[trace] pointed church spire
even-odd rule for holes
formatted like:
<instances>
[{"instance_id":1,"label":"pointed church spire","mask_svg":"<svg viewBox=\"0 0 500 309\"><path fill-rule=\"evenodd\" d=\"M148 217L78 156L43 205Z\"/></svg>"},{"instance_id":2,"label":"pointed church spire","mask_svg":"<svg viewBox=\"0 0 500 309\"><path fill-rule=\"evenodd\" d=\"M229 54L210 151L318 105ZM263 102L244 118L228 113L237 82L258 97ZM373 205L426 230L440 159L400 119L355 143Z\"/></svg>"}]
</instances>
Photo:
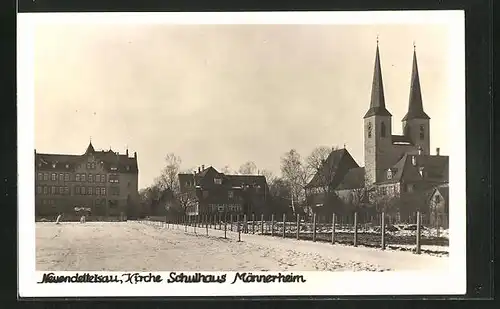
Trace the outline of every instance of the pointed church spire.
<instances>
[{"instance_id":1,"label":"pointed church spire","mask_svg":"<svg viewBox=\"0 0 500 309\"><path fill-rule=\"evenodd\" d=\"M416 47L414 42L413 65L412 70L410 91L409 98L408 112L407 113L402 120L403 121L414 119L430 119L430 117L424 112L423 107L421 91L418 69L416 53Z\"/></svg>"},{"instance_id":2,"label":"pointed church spire","mask_svg":"<svg viewBox=\"0 0 500 309\"><path fill-rule=\"evenodd\" d=\"M95 151L94 147L93 147L91 138L90 136L90 141L86 151L85 154L94 153Z\"/></svg>"},{"instance_id":3,"label":"pointed church spire","mask_svg":"<svg viewBox=\"0 0 500 309\"><path fill-rule=\"evenodd\" d=\"M373 80L371 94L371 98L370 107L364 117L365 118L376 115L385 116L392 116L386 108L385 105L385 98L384 93L382 76L380 60L379 47L379 40L377 35L377 43L374 70Z\"/></svg>"}]
</instances>

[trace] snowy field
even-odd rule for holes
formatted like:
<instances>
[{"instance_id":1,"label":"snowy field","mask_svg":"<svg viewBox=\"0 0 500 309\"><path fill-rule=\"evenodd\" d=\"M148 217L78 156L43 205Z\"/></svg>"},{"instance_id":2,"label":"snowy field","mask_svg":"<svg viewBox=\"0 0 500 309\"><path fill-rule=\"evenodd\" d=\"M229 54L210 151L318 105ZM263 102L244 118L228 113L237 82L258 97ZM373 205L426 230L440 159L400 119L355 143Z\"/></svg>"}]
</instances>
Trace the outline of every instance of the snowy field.
<instances>
[{"instance_id":1,"label":"snowy field","mask_svg":"<svg viewBox=\"0 0 500 309\"><path fill-rule=\"evenodd\" d=\"M51 222L36 222L36 250L37 270L68 271L125 271L129 270L144 271L285 271L359 271L420 270L444 269L448 266L449 257L439 257L427 255L417 255L407 252L329 244L248 234L241 234L241 242L238 241L238 233L227 231L227 239L224 239L224 231L209 229L206 237L206 229L180 226L166 226L161 223L143 223L131 221L110 223L104 222L89 222L85 224L70 222L58 224Z\"/></svg>"}]
</instances>

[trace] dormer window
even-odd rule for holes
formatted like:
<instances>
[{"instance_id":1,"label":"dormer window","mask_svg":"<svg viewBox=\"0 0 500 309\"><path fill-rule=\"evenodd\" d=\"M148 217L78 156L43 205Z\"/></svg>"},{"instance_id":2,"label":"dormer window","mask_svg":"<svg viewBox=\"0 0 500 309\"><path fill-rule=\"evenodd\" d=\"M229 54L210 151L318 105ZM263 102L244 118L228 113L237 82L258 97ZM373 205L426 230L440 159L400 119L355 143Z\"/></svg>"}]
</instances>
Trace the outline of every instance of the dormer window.
<instances>
[{"instance_id":1,"label":"dormer window","mask_svg":"<svg viewBox=\"0 0 500 309\"><path fill-rule=\"evenodd\" d=\"M416 166L416 157L414 156L412 156L412 165L415 166Z\"/></svg>"},{"instance_id":2,"label":"dormer window","mask_svg":"<svg viewBox=\"0 0 500 309\"><path fill-rule=\"evenodd\" d=\"M419 173L422 178L423 176L423 168L419 168Z\"/></svg>"},{"instance_id":3,"label":"dormer window","mask_svg":"<svg viewBox=\"0 0 500 309\"><path fill-rule=\"evenodd\" d=\"M390 180L392 179L393 175L393 173L391 169L388 169L387 172L387 179Z\"/></svg>"},{"instance_id":4,"label":"dormer window","mask_svg":"<svg viewBox=\"0 0 500 309\"><path fill-rule=\"evenodd\" d=\"M220 185L222 184L222 179L218 178L214 178L214 183Z\"/></svg>"},{"instance_id":5,"label":"dormer window","mask_svg":"<svg viewBox=\"0 0 500 309\"><path fill-rule=\"evenodd\" d=\"M53 162L52 167L55 168L56 166L55 162L54 164Z\"/></svg>"},{"instance_id":6,"label":"dormer window","mask_svg":"<svg viewBox=\"0 0 500 309\"><path fill-rule=\"evenodd\" d=\"M67 164L64 166L68 169L69 168L69 164Z\"/></svg>"},{"instance_id":7,"label":"dormer window","mask_svg":"<svg viewBox=\"0 0 500 309\"><path fill-rule=\"evenodd\" d=\"M229 199L233 199L234 197L234 192L232 191L228 191L228 197Z\"/></svg>"}]
</instances>

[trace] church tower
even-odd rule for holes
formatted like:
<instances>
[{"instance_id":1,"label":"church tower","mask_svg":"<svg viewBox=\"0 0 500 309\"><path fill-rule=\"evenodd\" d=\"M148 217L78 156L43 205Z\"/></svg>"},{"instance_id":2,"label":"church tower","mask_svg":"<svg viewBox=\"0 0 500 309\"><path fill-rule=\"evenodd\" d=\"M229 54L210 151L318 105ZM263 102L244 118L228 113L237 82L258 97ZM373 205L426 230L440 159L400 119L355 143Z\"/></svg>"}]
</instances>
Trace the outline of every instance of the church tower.
<instances>
[{"instance_id":1,"label":"church tower","mask_svg":"<svg viewBox=\"0 0 500 309\"><path fill-rule=\"evenodd\" d=\"M416 53L414 45L413 62L408 110L402 121L404 135L408 137L414 144L417 148L422 150L422 154L430 154L430 117L424 112L419 77Z\"/></svg>"},{"instance_id":2,"label":"church tower","mask_svg":"<svg viewBox=\"0 0 500 309\"><path fill-rule=\"evenodd\" d=\"M377 37L377 42L374 71L371 95L370 107L364 117L364 150L365 172L365 185L369 186L377 182L382 180L384 170L390 166L391 162L390 163L392 144L392 129L391 125L392 119L390 112L386 109L380 59L378 41Z\"/></svg>"}]
</instances>

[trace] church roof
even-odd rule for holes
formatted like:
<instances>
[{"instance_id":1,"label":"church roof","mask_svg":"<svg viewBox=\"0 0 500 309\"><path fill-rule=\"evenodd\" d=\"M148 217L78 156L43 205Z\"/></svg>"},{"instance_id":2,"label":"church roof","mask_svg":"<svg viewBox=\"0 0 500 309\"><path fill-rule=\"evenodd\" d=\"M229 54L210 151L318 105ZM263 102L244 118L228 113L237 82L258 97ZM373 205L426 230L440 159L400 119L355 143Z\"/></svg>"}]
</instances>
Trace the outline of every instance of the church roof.
<instances>
[{"instance_id":1,"label":"church roof","mask_svg":"<svg viewBox=\"0 0 500 309\"><path fill-rule=\"evenodd\" d=\"M409 98L408 112L407 113L402 120L403 121L414 119L430 119L430 117L424 112L422 100L421 89L418 70L416 52L414 49L413 60L413 66L412 71L410 91Z\"/></svg>"},{"instance_id":2,"label":"church roof","mask_svg":"<svg viewBox=\"0 0 500 309\"><path fill-rule=\"evenodd\" d=\"M320 187L325 185L324 183L325 179L332 180L332 185L335 186L340 182L348 171L353 168L359 167L350 154L345 148L332 151L326 160L324 165L322 169L315 174L311 180L306 186L306 188L316 187Z\"/></svg>"},{"instance_id":3,"label":"church roof","mask_svg":"<svg viewBox=\"0 0 500 309\"><path fill-rule=\"evenodd\" d=\"M372 85L370 106L367 112L364 117L365 118L376 115L383 116L392 116L388 110L386 109L382 75L381 68L379 50L378 43L377 41L376 55L375 60L373 80Z\"/></svg>"},{"instance_id":4,"label":"church roof","mask_svg":"<svg viewBox=\"0 0 500 309\"><path fill-rule=\"evenodd\" d=\"M365 168L363 167L359 167L351 169L350 169L336 189L339 190L363 188L365 183Z\"/></svg>"}]
</instances>

